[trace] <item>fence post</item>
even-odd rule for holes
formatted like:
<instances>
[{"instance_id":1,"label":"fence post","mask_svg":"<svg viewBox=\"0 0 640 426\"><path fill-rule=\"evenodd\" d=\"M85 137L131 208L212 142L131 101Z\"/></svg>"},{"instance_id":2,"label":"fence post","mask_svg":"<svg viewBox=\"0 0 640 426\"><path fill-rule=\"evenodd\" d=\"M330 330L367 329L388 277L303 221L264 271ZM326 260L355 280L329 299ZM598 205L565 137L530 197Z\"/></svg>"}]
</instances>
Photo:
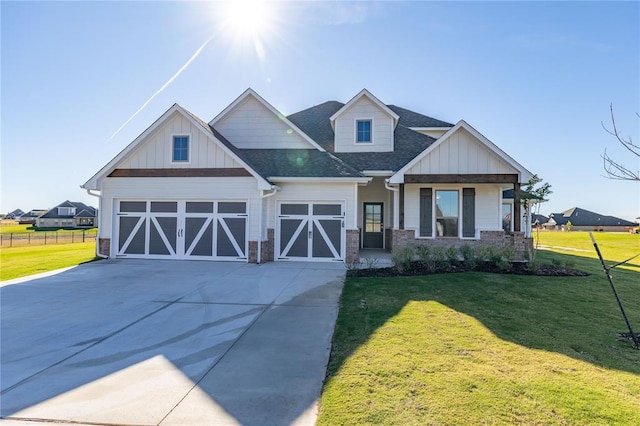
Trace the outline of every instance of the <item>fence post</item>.
<instances>
[{"instance_id":1,"label":"fence post","mask_svg":"<svg viewBox=\"0 0 640 426\"><path fill-rule=\"evenodd\" d=\"M12 247L13 233L10 233L10 247Z\"/></svg>"},{"instance_id":2,"label":"fence post","mask_svg":"<svg viewBox=\"0 0 640 426\"><path fill-rule=\"evenodd\" d=\"M58 232L56 232L58 231L54 232L55 236L55 242L57 245L58 241Z\"/></svg>"},{"instance_id":3,"label":"fence post","mask_svg":"<svg viewBox=\"0 0 640 426\"><path fill-rule=\"evenodd\" d=\"M45 230L44 235L44 243L46 246L47 242L47 234Z\"/></svg>"},{"instance_id":4,"label":"fence post","mask_svg":"<svg viewBox=\"0 0 640 426\"><path fill-rule=\"evenodd\" d=\"M84 228L82 231L82 241L84 244L85 240L85 234L86 230Z\"/></svg>"},{"instance_id":5,"label":"fence post","mask_svg":"<svg viewBox=\"0 0 640 426\"><path fill-rule=\"evenodd\" d=\"M28 245L30 245L30 239L31 233L28 233Z\"/></svg>"},{"instance_id":6,"label":"fence post","mask_svg":"<svg viewBox=\"0 0 640 426\"><path fill-rule=\"evenodd\" d=\"M72 236L72 243L74 243L74 231L71 232Z\"/></svg>"}]
</instances>

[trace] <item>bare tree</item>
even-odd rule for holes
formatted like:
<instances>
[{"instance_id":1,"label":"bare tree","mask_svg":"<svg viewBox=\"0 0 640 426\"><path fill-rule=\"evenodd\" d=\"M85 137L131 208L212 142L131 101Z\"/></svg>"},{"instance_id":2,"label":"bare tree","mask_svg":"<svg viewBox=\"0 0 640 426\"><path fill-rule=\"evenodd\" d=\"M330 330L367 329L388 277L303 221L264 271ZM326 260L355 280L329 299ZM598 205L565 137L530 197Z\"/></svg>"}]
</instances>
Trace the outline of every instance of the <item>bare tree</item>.
<instances>
[{"instance_id":1,"label":"bare tree","mask_svg":"<svg viewBox=\"0 0 640 426\"><path fill-rule=\"evenodd\" d=\"M635 172L623 165L623 163L609 156L606 149L602 157L604 161L604 169L608 178L620 180L640 181L640 170L635 171ZM602 122L601 124L605 131L616 138L618 142L630 152L634 156L640 158L640 145L633 142L630 136L625 139L623 136L621 136L616 125L612 104L610 105L612 130L608 129ZM640 114L636 113L636 115L640 120Z\"/></svg>"}]
</instances>

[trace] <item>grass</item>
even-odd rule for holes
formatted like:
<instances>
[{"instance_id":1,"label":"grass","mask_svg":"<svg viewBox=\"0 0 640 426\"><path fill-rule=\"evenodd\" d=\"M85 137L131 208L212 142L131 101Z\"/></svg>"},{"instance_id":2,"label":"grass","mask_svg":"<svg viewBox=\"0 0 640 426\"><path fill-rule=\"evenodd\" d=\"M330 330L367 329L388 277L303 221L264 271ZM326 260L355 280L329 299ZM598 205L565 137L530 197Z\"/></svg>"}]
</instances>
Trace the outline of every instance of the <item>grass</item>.
<instances>
[{"instance_id":1,"label":"grass","mask_svg":"<svg viewBox=\"0 0 640 426\"><path fill-rule=\"evenodd\" d=\"M95 259L95 241L82 243L51 245L29 246L6 248L0 248L0 281L8 280L75 265Z\"/></svg>"},{"instance_id":2,"label":"grass","mask_svg":"<svg viewBox=\"0 0 640 426\"><path fill-rule=\"evenodd\" d=\"M598 261L588 252L560 253L540 250L537 257L546 263L554 259L570 260L577 268L592 273L589 277L540 277L471 273L389 278L350 278L345 283L318 420L319 425L350 424L553 424L640 424L640 351L634 350L629 341L619 340L617 334L626 328ZM615 269L613 275L631 322L640 330L640 306L637 302L640 291L640 271L628 269ZM627 255L627 249L616 251L617 238L598 234L597 238L605 255L612 260L620 260ZM572 242L564 236L557 241L567 248ZM633 240L622 239L635 248Z\"/></svg>"}]
</instances>

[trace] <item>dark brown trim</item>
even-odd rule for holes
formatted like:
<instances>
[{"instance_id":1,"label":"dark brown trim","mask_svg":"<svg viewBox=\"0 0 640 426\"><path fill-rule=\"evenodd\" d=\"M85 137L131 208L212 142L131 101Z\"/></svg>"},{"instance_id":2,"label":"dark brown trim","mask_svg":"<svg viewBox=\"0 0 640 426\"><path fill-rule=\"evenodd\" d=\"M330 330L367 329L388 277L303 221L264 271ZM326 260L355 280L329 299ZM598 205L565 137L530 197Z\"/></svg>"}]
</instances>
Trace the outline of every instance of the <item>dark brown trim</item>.
<instances>
[{"instance_id":1,"label":"dark brown trim","mask_svg":"<svg viewBox=\"0 0 640 426\"><path fill-rule=\"evenodd\" d=\"M518 174L406 174L404 177L404 183L462 183L467 184L476 183L518 183Z\"/></svg>"},{"instance_id":2,"label":"dark brown trim","mask_svg":"<svg viewBox=\"0 0 640 426\"><path fill-rule=\"evenodd\" d=\"M241 168L182 168L166 169L150 168L148 169L116 169L107 177L249 177L253 176L245 169Z\"/></svg>"},{"instance_id":3,"label":"dark brown trim","mask_svg":"<svg viewBox=\"0 0 640 426\"><path fill-rule=\"evenodd\" d=\"M405 185L403 184L399 184L399 229L403 230L404 228L404 209L405 189Z\"/></svg>"},{"instance_id":4,"label":"dark brown trim","mask_svg":"<svg viewBox=\"0 0 640 426\"><path fill-rule=\"evenodd\" d=\"M521 196L520 191L520 185L516 183L514 185L514 208L513 212L514 232L521 232L521 207L520 200Z\"/></svg>"}]
</instances>

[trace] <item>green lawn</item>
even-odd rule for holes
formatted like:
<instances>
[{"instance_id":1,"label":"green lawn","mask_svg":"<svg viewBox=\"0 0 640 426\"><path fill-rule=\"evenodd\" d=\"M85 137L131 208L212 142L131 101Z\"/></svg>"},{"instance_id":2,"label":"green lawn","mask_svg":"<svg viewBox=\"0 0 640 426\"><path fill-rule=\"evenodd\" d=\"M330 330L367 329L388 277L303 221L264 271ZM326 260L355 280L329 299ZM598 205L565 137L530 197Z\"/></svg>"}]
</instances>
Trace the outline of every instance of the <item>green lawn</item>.
<instances>
[{"instance_id":1,"label":"green lawn","mask_svg":"<svg viewBox=\"0 0 640 426\"><path fill-rule=\"evenodd\" d=\"M16 233L33 232L33 228L32 225L25 224L21 225L17 224L2 224L0 227L0 234Z\"/></svg>"},{"instance_id":2,"label":"green lawn","mask_svg":"<svg viewBox=\"0 0 640 426\"><path fill-rule=\"evenodd\" d=\"M27 246L0 249L0 281L3 281L75 265L92 260L95 256L95 241L90 242L70 244Z\"/></svg>"},{"instance_id":3,"label":"green lawn","mask_svg":"<svg viewBox=\"0 0 640 426\"><path fill-rule=\"evenodd\" d=\"M592 273L589 277L538 277L474 273L388 278L351 278L345 283L326 381L321 399L318 425L396 424L401 425L449 424L640 424L640 351L634 350L630 342L617 339L626 328L598 261L585 252L560 253L540 251L537 259L547 263L553 258L571 259L576 268ZM640 330L640 272L632 270L614 270L614 278L633 325ZM596 236L612 261L627 251L615 252L618 241L601 233ZM568 239L559 239L564 247L571 243ZM635 249L634 240L625 240Z\"/></svg>"}]
</instances>

